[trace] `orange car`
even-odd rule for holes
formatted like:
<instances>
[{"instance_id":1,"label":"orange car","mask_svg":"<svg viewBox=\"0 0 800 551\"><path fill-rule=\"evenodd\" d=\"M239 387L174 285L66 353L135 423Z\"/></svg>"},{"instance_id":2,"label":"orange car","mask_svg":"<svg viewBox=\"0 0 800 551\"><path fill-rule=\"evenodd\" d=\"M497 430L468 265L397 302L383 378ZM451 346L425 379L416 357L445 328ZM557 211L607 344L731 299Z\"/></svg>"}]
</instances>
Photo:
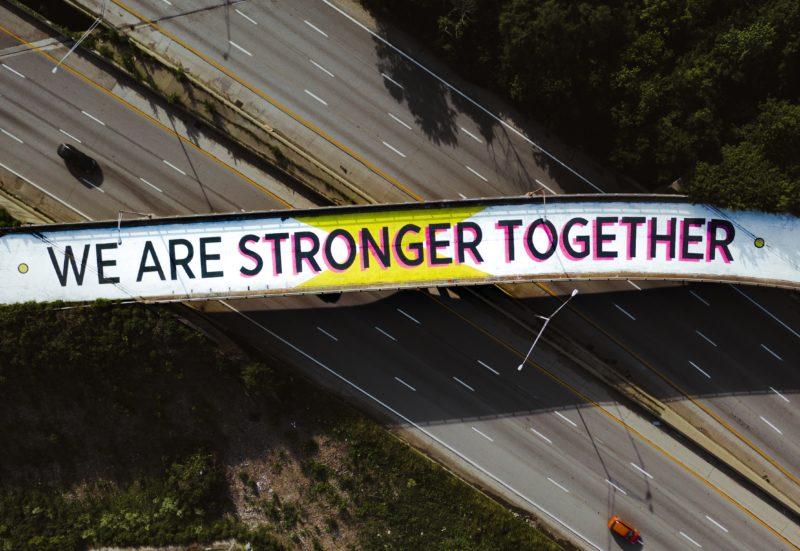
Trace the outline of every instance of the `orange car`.
<instances>
[{"instance_id":1,"label":"orange car","mask_svg":"<svg viewBox=\"0 0 800 551\"><path fill-rule=\"evenodd\" d=\"M640 533L631 525L616 515L614 515L609 519L608 524L609 529L614 533L622 537L627 543L641 543L642 541Z\"/></svg>"}]
</instances>

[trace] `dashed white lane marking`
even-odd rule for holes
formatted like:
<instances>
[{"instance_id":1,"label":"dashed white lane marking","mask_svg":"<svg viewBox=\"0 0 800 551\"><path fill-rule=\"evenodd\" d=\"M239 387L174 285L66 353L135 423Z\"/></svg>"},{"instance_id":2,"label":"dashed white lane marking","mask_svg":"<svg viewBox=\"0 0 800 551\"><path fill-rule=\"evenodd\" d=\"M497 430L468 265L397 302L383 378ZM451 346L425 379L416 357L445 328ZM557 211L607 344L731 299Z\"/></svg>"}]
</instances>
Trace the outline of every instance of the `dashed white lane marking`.
<instances>
[{"instance_id":1,"label":"dashed white lane marking","mask_svg":"<svg viewBox=\"0 0 800 551\"><path fill-rule=\"evenodd\" d=\"M655 479L652 475L636 464L630 461L630 465L636 470L643 474L650 479Z\"/></svg>"},{"instance_id":2,"label":"dashed white lane marking","mask_svg":"<svg viewBox=\"0 0 800 551\"><path fill-rule=\"evenodd\" d=\"M398 308L395 309L402 315L416 323L416 324L421 325L421 322L406 312L402 309L398 307Z\"/></svg>"},{"instance_id":3,"label":"dashed white lane marking","mask_svg":"<svg viewBox=\"0 0 800 551\"><path fill-rule=\"evenodd\" d=\"M258 25L257 21L252 18L241 11L239 9L235 9L236 14L237 13L244 18L254 25Z\"/></svg>"},{"instance_id":4,"label":"dashed white lane marking","mask_svg":"<svg viewBox=\"0 0 800 551\"><path fill-rule=\"evenodd\" d=\"M253 54L246 49L234 42L235 41L228 40L229 44L250 57L253 57Z\"/></svg>"},{"instance_id":5,"label":"dashed white lane marking","mask_svg":"<svg viewBox=\"0 0 800 551\"><path fill-rule=\"evenodd\" d=\"M719 346L712 340L700 331L699 330L695 330L696 333L702 338L715 347Z\"/></svg>"},{"instance_id":6,"label":"dashed white lane marking","mask_svg":"<svg viewBox=\"0 0 800 551\"><path fill-rule=\"evenodd\" d=\"M1 128L0 127L0 132L1 132L7 136L21 144L25 143L21 140L21 139L7 131Z\"/></svg>"},{"instance_id":7,"label":"dashed white lane marking","mask_svg":"<svg viewBox=\"0 0 800 551\"><path fill-rule=\"evenodd\" d=\"M396 376L395 375L394 379L401 384L413 391L416 392L416 389L412 386L400 378Z\"/></svg>"},{"instance_id":8,"label":"dashed white lane marking","mask_svg":"<svg viewBox=\"0 0 800 551\"><path fill-rule=\"evenodd\" d=\"M474 392L474 388L464 382L458 378L454 376L452 378L457 382L471 391Z\"/></svg>"},{"instance_id":9,"label":"dashed white lane marking","mask_svg":"<svg viewBox=\"0 0 800 551\"><path fill-rule=\"evenodd\" d=\"M560 418L568 423L574 427L577 428L577 424L559 412L555 410L554 414L560 417Z\"/></svg>"},{"instance_id":10,"label":"dashed white lane marking","mask_svg":"<svg viewBox=\"0 0 800 551\"><path fill-rule=\"evenodd\" d=\"M759 416L761 420L769 426L778 433L778 434L783 435L782 431L771 422L763 416Z\"/></svg>"},{"instance_id":11,"label":"dashed white lane marking","mask_svg":"<svg viewBox=\"0 0 800 551\"><path fill-rule=\"evenodd\" d=\"M307 89L304 90L305 93L324 105L327 106L328 104L327 102Z\"/></svg>"},{"instance_id":12,"label":"dashed white lane marking","mask_svg":"<svg viewBox=\"0 0 800 551\"><path fill-rule=\"evenodd\" d=\"M402 90L404 89L403 85L398 82L385 73L381 73L382 77L388 81Z\"/></svg>"},{"instance_id":13,"label":"dashed white lane marking","mask_svg":"<svg viewBox=\"0 0 800 551\"><path fill-rule=\"evenodd\" d=\"M598 551L602 551L602 548L587 538L580 532L575 529L535 501L512 486L477 462L388 404L306 352L258 322L248 315L238 310L227 302L222 299L221 304L239 315L285 345L382 407L389 412L416 429L429 438L503 487L541 512L574 535Z\"/></svg>"},{"instance_id":14,"label":"dashed white lane marking","mask_svg":"<svg viewBox=\"0 0 800 551\"><path fill-rule=\"evenodd\" d=\"M412 129L412 127L399 118L393 114L389 112L387 114L394 120L406 128L410 130Z\"/></svg>"},{"instance_id":15,"label":"dashed white lane marking","mask_svg":"<svg viewBox=\"0 0 800 551\"><path fill-rule=\"evenodd\" d=\"M684 538L699 548L702 548L702 545L683 532L679 530L679 534Z\"/></svg>"},{"instance_id":16,"label":"dashed white lane marking","mask_svg":"<svg viewBox=\"0 0 800 551\"><path fill-rule=\"evenodd\" d=\"M171 6L173 5L171 1L169 0L162 0L162 2L169 6Z\"/></svg>"},{"instance_id":17,"label":"dashed white lane marking","mask_svg":"<svg viewBox=\"0 0 800 551\"><path fill-rule=\"evenodd\" d=\"M93 220L92 218L75 207L66 202L29 179L6 165L0 162L0 167L1 167L37 189L88 220Z\"/></svg>"},{"instance_id":18,"label":"dashed white lane marking","mask_svg":"<svg viewBox=\"0 0 800 551\"><path fill-rule=\"evenodd\" d=\"M105 194L105 191L97 185L92 182L86 178L82 177L79 179L84 183L91 187L93 189L95 189Z\"/></svg>"},{"instance_id":19,"label":"dashed white lane marking","mask_svg":"<svg viewBox=\"0 0 800 551\"><path fill-rule=\"evenodd\" d=\"M630 280L626 280L627 282L628 283L636 289L640 291L642 290L642 288Z\"/></svg>"},{"instance_id":20,"label":"dashed white lane marking","mask_svg":"<svg viewBox=\"0 0 800 551\"><path fill-rule=\"evenodd\" d=\"M139 180L151 187L157 191L161 193L163 193L163 191L159 188L151 183L145 179L141 177L139 177Z\"/></svg>"},{"instance_id":21,"label":"dashed white lane marking","mask_svg":"<svg viewBox=\"0 0 800 551\"><path fill-rule=\"evenodd\" d=\"M708 515L705 515L705 518L711 522L713 524L726 533L729 533L728 529Z\"/></svg>"},{"instance_id":22,"label":"dashed white lane marking","mask_svg":"<svg viewBox=\"0 0 800 551\"><path fill-rule=\"evenodd\" d=\"M608 479L604 480L611 486L618 491L624 495L627 495L627 492L619 486L613 482Z\"/></svg>"},{"instance_id":23,"label":"dashed white lane marking","mask_svg":"<svg viewBox=\"0 0 800 551\"><path fill-rule=\"evenodd\" d=\"M103 126L107 126L106 125L103 121L89 113L83 110L80 112L92 120Z\"/></svg>"},{"instance_id":24,"label":"dashed white lane marking","mask_svg":"<svg viewBox=\"0 0 800 551\"><path fill-rule=\"evenodd\" d=\"M547 480L551 482L553 484L558 487L566 493L569 493L569 490L565 487L549 477L547 477Z\"/></svg>"},{"instance_id":25,"label":"dashed white lane marking","mask_svg":"<svg viewBox=\"0 0 800 551\"><path fill-rule=\"evenodd\" d=\"M472 429L474 431L482 436L491 442L493 442L493 439L487 435L480 431L480 430L473 426Z\"/></svg>"},{"instance_id":26,"label":"dashed white lane marking","mask_svg":"<svg viewBox=\"0 0 800 551\"><path fill-rule=\"evenodd\" d=\"M773 356L780 361L783 361L783 358L773 351L770 348L763 344L761 344L761 347Z\"/></svg>"},{"instance_id":27,"label":"dashed white lane marking","mask_svg":"<svg viewBox=\"0 0 800 551\"><path fill-rule=\"evenodd\" d=\"M458 195L463 199L467 199L467 196L466 196L462 193L459 192Z\"/></svg>"},{"instance_id":28,"label":"dashed white lane marking","mask_svg":"<svg viewBox=\"0 0 800 551\"><path fill-rule=\"evenodd\" d=\"M4 63L2 63L2 66L9 71L18 76L22 78L26 78L25 75L16 70Z\"/></svg>"},{"instance_id":29,"label":"dashed white lane marking","mask_svg":"<svg viewBox=\"0 0 800 551\"><path fill-rule=\"evenodd\" d=\"M81 140L78 139L78 138L67 132L62 129L59 129L59 133L60 132L65 135L77 142L77 143L82 144Z\"/></svg>"},{"instance_id":30,"label":"dashed white lane marking","mask_svg":"<svg viewBox=\"0 0 800 551\"><path fill-rule=\"evenodd\" d=\"M693 361L689 360L689 364L706 377L710 379L712 377L706 372L695 363Z\"/></svg>"},{"instance_id":31,"label":"dashed white lane marking","mask_svg":"<svg viewBox=\"0 0 800 551\"><path fill-rule=\"evenodd\" d=\"M465 128L464 127L460 127L461 130L476 141L481 144L483 144L483 141L476 135Z\"/></svg>"},{"instance_id":32,"label":"dashed white lane marking","mask_svg":"<svg viewBox=\"0 0 800 551\"><path fill-rule=\"evenodd\" d=\"M739 293L765 313L795 336L795 337L800 338L800 333L797 332L773 314L747 294L734 285L730 284L728 285Z\"/></svg>"},{"instance_id":33,"label":"dashed white lane marking","mask_svg":"<svg viewBox=\"0 0 800 551\"><path fill-rule=\"evenodd\" d=\"M478 363L482 366L496 375L499 375L500 373L482 361L481 360L477 360Z\"/></svg>"},{"instance_id":34,"label":"dashed white lane marking","mask_svg":"<svg viewBox=\"0 0 800 551\"><path fill-rule=\"evenodd\" d=\"M789 399L784 396L784 395L774 388L772 387L769 389L786 402L789 403L790 401Z\"/></svg>"},{"instance_id":35,"label":"dashed white lane marking","mask_svg":"<svg viewBox=\"0 0 800 551\"><path fill-rule=\"evenodd\" d=\"M374 326L374 328L388 338L396 342L398 340L397 339L384 330L377 326Z\"/></svg>"},{"instance_id":36,"label":"dashed white lane marking","mask_svg":"<svg viewBox=\"0 0 800 551\"><path fill-rule=\"evenodd\" d=\"M471 172L485 182L488 182L488 179L469 166L465 165L465 168Z\"/></svg>"},{"instance_id":37,"label":"dashed white lane marking","mask_svg":"<svg viewBox=\"0 0 800 551\"><path fill-rule=\"evenodd\" d=\"M167 160L163 160L163 163L172 168L181 174L185 176L186 176L186 173L181 169Z\"/></svg>"},{"instance_id":38,"label":"dashed white lane marking","mask_svg":"<svg viewBox=\"0 0 800 551\"><path fill-rule=\"evenodd\" d=\"M326 33L307 20L304 20L304 23L325 37L328 38L328 37L327 33Z\"/></svg>"},{"instance_id":39,"label":"dashed white lane marking","mask_svg":"<svg viewBox=\"0 0 800 551\"><path fill-rule=\"evenodd\" d=\"M328 337L335 342L338 342L338 338L334 336L334 335L322 328L318 326L316 328L322 333Z\"/></svg>"},{"instance_id":40,"label":"dashed white lane marking","mask_svg":"<svg viewBox=\"0 0 800 551\"><path fill-rule=\"evenodd\" d=\"M326 74L331 78L335 78L335 75L330 71L312 59L309 59L310 63Z\"/></svg>"},{"instance_id":41,"label":"dashed white lane marking","mask_svg":"<svg viewBox=\"0 0 800 551\"><path fill-rule=\"evenodd\" d=\"M382 141L383 145L384 145L395 153L403 158L406 158L406 155L385 141Z\"/></svg>"},{"instance_id":42,"label":"dashed white lane marking","mask_svg":"<svg viewBox=\"0 0 800 551\"><path fill-rule=\"evenodd\" d=\"M535 429L531 427L529 427L530 430L539 437L543 440L552 445L552 440L547 437Z\"/></svg>"},{"instance_id":43,"label":"dashed white lane marking","mask_svg":"<svg viewBox=\"0 0 800 551\"><path fill-rule=\"evenodd\" d=\"M626 310L617 304L613 303L614 306L621 312L631 319L631 320L636 321L636 318Z\"/></svg>"},{"instance_id":44,"label":"dashed white lane marking","mask_svg":"<svg viewBox=\"0 0 800 551\"><path fill-rule=\"evenodd\" d=\"M538 179L534 179L534 180L536 183L552 193L552 194L556 195L557 193L551 188L539 180Z\"/></svg>"},{"instance_id":45,"label":"dashed white lane marking","mask_svg":"<svg viewBox=\"0 0 800 551\"><path fill-rule=\"evenodd\" d=\"M689 293L698 300L702 303L708 307L710 307L710 303L702 297L693 291L689 289Z\"/></svg>"}]
</instances>

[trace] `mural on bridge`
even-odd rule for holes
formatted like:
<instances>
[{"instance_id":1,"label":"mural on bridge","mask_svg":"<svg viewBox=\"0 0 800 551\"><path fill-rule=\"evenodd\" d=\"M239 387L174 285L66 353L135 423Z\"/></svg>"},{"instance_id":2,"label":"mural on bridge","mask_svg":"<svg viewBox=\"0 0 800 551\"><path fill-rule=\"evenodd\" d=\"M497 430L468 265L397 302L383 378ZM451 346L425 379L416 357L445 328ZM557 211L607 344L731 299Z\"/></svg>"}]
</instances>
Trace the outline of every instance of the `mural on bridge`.
<instances>
[{"instance_id":1,"label":"mural on bridge","mask_svg":"<svg viewBox=\"0 0 800 551\"><path fill-rule=\"evenodd\" d=\"M119 229L116 222L49 226L8 230L0 239L0 302L111 299L174 299L373 289L538 280L633 278L720 280L793 287L800 286L800 222L795 217L749 212L731 212L661 196L561 196L547 200L521 198L381 206L327 208L311 210L178 218L123 223Z\"/></svg>"}]
</instances>

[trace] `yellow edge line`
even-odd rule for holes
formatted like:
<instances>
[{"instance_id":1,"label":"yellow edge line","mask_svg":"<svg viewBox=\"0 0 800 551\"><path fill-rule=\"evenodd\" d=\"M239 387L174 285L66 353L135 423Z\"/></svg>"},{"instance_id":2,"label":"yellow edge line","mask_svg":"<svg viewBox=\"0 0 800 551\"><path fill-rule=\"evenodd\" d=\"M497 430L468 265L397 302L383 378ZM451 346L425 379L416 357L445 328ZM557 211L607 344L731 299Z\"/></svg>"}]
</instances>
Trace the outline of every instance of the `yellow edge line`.
<instances>
[{"instance_id":1,"label":"yellow edge line","mask_svg":"<svg viewBox=\"0 0 800 551\"><path fill-rule=\"evenodd\" d=\"M787 544L796 549L800 548L766 522L740 503L726 492L700 475L700 474L644 435L572 385L534 361L530 358L527 362L555 382L561 385L628 431L634 434L646 444L672 461L688 473L722 496L735 506ZM459 318L520 358L524 357L521 353L511 346L444 303L438 298L426 293L426 295L452 314Z\"/></svg>"},{"instance_id":2,"label":"yellow edge line","mask_svg":"<svg viewBox=\"0 0 800 551\"><path fill-rule=\"evenodd\" d=\"M692 397L681 387L645 360L625 344L609 333L597 323L571 305L567 305L569 309L575 313L619 346L663 381L672 387L738 439L767 461L796 484L800 485L800 480L769 455L763 451L746 437L738 432L724 420L706 406ZM553 297L557 296L551 289L544 284L537 283L537 285Z\"/></svg>"},{"instance_id":3,"label":"yellow edge line","mask_svg":"<svg viewBox=\"0 0 800 551\"><path fill-rule=\"evenodd\" d=\"M186 43L178 37L162 28L154 22L117 0L110 0L117 6L171 40L175 42L252 92L259 96L291 118L319 136L388 182L396 188L417 201L423 201L422 197L366 159L313 124L301 117L286 106L270 96L198 50Z\"/></svg>"},{"instance_id":4,"label":"yellow edge line","mask_svg":"<svg viewBox=\"0 0 800 551\"><path fill-rule=\"evenodd\" d=\"M112 98L165 132L179 139L229 171L235 174L262 192L270 196L289 209L294 207L273 192L204 149L165 125L160 121L131 104L126 100L118 96L79 71L63 63L61 67L93 87ZM0 31L6 34L55 64L59 61L53 56L32 44L0 24Z\"/></svg>"}]
</instances>

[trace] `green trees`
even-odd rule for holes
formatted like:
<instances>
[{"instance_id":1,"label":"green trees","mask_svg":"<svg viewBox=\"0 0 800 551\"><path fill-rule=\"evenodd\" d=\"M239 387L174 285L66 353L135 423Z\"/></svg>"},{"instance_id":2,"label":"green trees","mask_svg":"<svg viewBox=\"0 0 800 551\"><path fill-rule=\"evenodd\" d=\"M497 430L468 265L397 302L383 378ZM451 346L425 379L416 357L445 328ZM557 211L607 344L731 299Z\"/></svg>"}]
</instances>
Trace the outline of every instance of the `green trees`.
<instances>
[{"instance_id":1,"label":"green trees","mask_svg":"<svg viewBox=\"0 0 800 551\"><path fill-rule=\"evenodd\" d=\"M794 0L725 0L649 0L642 2L618 0L361 0L378 14L388 16L411 32L430 43L467 78L500 90L528 115L547 125L568 141L653 189L683 177L693 198L730 207L799 212L796 166L787 150L797 152L797 126L790 124L800 97L800 4ZM782 139L767 139L769 133L782 132Z\"/></svg>"}]
</instances>

